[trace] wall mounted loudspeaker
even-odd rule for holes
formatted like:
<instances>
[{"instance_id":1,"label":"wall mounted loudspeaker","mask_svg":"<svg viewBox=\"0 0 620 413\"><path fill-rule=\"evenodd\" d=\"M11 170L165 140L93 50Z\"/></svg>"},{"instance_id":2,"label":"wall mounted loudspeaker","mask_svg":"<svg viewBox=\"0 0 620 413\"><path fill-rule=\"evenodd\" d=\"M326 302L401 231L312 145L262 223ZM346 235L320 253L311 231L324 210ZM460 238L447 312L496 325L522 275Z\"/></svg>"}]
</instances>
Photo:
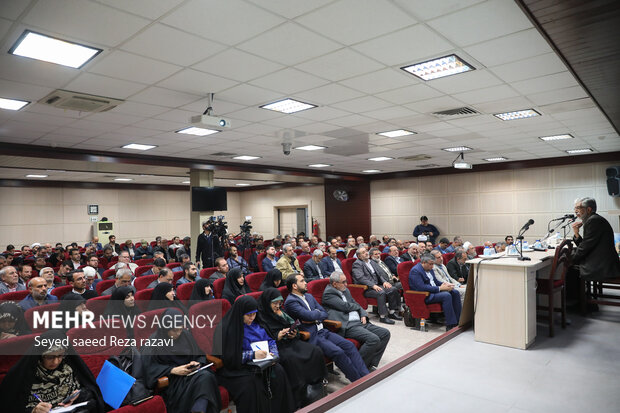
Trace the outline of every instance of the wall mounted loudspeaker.
<instances>
[{"instance_id":1,"label":"wall mounted loudspeaker","mask_svg":"<svg viewBox=\"0 0 620 413\"><path fill-rule=\"evenodd\" d=\"M614 166L606 169L607 183L607 187L609 195L616 197L620 197L620 166Z\"/></svg>"}]
</instances>

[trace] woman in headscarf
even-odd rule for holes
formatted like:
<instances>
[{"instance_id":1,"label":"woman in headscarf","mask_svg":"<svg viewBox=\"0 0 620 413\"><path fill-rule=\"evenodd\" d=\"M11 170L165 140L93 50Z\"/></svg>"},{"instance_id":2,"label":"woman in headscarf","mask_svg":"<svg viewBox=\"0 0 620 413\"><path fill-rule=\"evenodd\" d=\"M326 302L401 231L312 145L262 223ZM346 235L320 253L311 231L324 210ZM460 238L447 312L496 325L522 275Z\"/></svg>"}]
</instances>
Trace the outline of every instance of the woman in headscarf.
<instances>
[{"instance_id":1,"label":"woman in headscarf","mask_svg":"<svg viewBox=\"0 0 620 413\"><path fill-rule=\"evenodd\" d=\"M265 278L259 288L259 291L264 291L269 288L278 288L282 281L282 274L280 270L276 268L272 268L266 275Z\"/></svg>"},{"instance_id":2,"label":"woman in headscarf","mask_svg":"<svg viewBox=\"0 0 620 413\"><path fill-rule=\"evenodd\" d=\"M2 400L2 411L6 413L22 413L26 412L39 413L48 412L52 407L63 406L62 402L68 396L80 391L76 398L64 405L74 405L84 402L89 404L76 408L75 412L95 412L99 413L104 411L104 405L101 394L92 374L81 358L74 351L67 337L63 332L56 330L50 330L41 335L39 340L35 342L26 355L19 360L10 370L0 386L0 400Z\"/></svg>"},{"instance_id":3,"label":"woman in headscarf","mask_svg":"<svg viewBox=\"0 0 620 413\"><path fill-rule=\"evenodd\" d=\"M188 412L215 413L219 412L221 408L220 394L216 377L209 368L194 372L202 365L206 364L206 357L200 349L189 331L183 328L183 314L178 308L167 308L160 319L160 328L149 338L161 340L167 344L150 347L145 347L145 357L144 364L146 372L146 385L150 388L154 388L159 378L167 376L170 384L165 389L163 394L168 412L183 413Z\"/></svg>"},{"instance_id":4,"label":"woman in headscarf","mask_svg":"<svg viewBox=\"0 0 620 413\"><path fill-rule=\"evenodd\" d=\"M328 377L323 354L320 348L307 342L301 341L298 330L294 326L295 321L287 314L281 310L283 298L280 292L274 288L269 288L259 297L258 306L258 321L272 339L276 340L280 357L280 361L286 372L291 385L297 409L312 401L307 399L307 389L310 384L320 388L323 384L323 379Z\"/></svg>"},{"instance_id":5,"label":"woman in headscarf","mask_svg":"<svg viewBox=\"0 0 620 413\"><path fill-rule=\"evenodd\" d=\"M24 317L23 310L14 302L8 301L0 304L0 340L4 339L32 333Z\"/></svg>"},{"instance_id":6,"label":"woman in headscarf","mask_svg":"<svg viewBox=\"0 0 620 413\"><path fill-rule=\"evenodd\" d=\"M240 267L231 269L227 274L222 294L222 298L229 301L231 305L234 303L238 296L246 294L251 292L250 287L246 284L244 276Z\"/></svg>"},{"instance_id":7,"label":"woman in headscarf","mask_svg":"<svg viewBox=\"0 0 620 413\"><path fill-rule=\"evenodd\" d=\"M269 353L278 358L278 349L274 340L269 337L266 331L255 322L257 310L257 303L255 299L249 296L241 296L233 305L216 328L214 342L214 354L222 356L224 367L218 370L219 381L229 392L239 413L262 412L282 413L294 411L294 402L284 369L277 363L263 369L252 362L267 358ZM268 341L269 352L262 350L253 350L251 344L260 341Z\"/></svg>"},{"instance_id":8,"label":"woman in headscarf","mask_svg":"<svg viewBox=\"0 0 620 413\"><path fill-rule=\"evenodd\" d=\"M186 308L183 304L176 296L176 294L172 285L168 283L163 282L158 284L154 289L153 293L151 297L148 309L148 311L163 308L176 308L180 310L184 313L188 312Z\"/></svg>"},{"instance_id":9,"label":"woman in headscarf","mask_svg":"<svg viewBox=\"0 0 620 413\"><path fill-rule=\"evenodd\" d=\"M210 300L214 299L213 282L209 279L203 279L201 278L195 282L194 286L191 293L189 303L189 307L199 302Z\"/></svg>"},{"instance_id":10,"label":"woman in headscarf","mask_svg":"<svg viewBox=\"0 0 620 413\"><path fill-rule=\"evenodd\" d=\"M113 292L106 308L103 314L104 317L116 317L124 320L133 319L141 313L138 307L135 303L134 291L132 287L128 286L124 286L117 289ZM133 328L131 327L131 323L127 323L127 332L129 337L133 339Z\"/></svg>"}]
</instances>

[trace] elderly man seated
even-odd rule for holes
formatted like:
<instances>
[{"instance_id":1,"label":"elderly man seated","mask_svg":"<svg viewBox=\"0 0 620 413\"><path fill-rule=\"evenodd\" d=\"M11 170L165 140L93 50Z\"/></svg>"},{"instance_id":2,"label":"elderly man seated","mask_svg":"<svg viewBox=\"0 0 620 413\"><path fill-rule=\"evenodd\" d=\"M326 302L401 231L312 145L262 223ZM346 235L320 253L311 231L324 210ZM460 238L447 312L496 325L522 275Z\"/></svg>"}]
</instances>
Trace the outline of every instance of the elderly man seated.
<instances>
[{"instance_id":1,"label":"elderly man seated","mask_svg":"<svg viewBox=\"0 0 620 413\"><path fill-rule=\"evenodd\" d=\"M102 292L100 296L106 296L111 295L118 289L125 286L129 286L131 283L133 275L129 269L125 267L117 270L115 283L110 287Z\"/></svg>"},{"instance_id":2,"label":"elderly man seated","mask_svg":"<svg viewBox=\"0 0 620 413\"><path fill-rule=\"evenodd\" d=\"M308 282L313 280L327 278L322 272L320 267L320 263L323 258L323 252L317 249L313 253L311 259L307 260L304 266L303 270L306 281Z\"/></svg>"},{"instance_id":3,"label":"elderly man seated","mask_svg":"<svg viewBox=\"0 0 620 413\"><path fill-rule=\"evenodd\" d=\"M419 258L420 254L419 245L413 242L408 246L408 251L401 255L402 262L403 261L415 261Z\"/></svg>"},{"instance_id":4,"label":"elderly man seated","mask_svg":"<svg viewBox=\"0 0 620 413\"><path fill-rule=\"evenodd\" d=\"M47 291L47 283L43 277L33 277L28 281L28 286L30 293L21 301L18 304L24 311L37 306L48 304L59 301L57 297L49 294Z\"/></svg>"},{"instance_id":5,"label":"elderly man seated","mask_svg":"<svg viewBox=\"0 0 620 413\"><path fill-rule=\"evenodd\" d=\"M4 266L0 271L0 294L11 292L26 290L25 285L18 282L19 276L17 270L12 266Z\"/></svg>"},{"instance_id":6,"label":"elderly man seated","mask_svg":"<svg viewBox=\"0 0 620 413\"><path fill-rule=\"evenodd\" d=\"M436 277L440 282L453 284L455 288L459 293L461 298L461 303L465 302L464 301L465 293L466 286L461 284L461 283L452 277L451 277L447 268L444 264L442 254L438 250L434 250L430 253L434 256L435 260L433 271Z\"/></svg>"},{"instance_id":7,"label":"elderly man seated","mask_svg":"<svg viewBox=\"0 0 620 413\"><path fill-rule=\"evenodd\" d=\"M282 275L282 279L285 280L289 275L297 274L302 272L297 259L294 254L294 250L291 244L285 244L283 247L283 253L277 263L276 268L281 271Z\"/></svg>"}]
</instances>

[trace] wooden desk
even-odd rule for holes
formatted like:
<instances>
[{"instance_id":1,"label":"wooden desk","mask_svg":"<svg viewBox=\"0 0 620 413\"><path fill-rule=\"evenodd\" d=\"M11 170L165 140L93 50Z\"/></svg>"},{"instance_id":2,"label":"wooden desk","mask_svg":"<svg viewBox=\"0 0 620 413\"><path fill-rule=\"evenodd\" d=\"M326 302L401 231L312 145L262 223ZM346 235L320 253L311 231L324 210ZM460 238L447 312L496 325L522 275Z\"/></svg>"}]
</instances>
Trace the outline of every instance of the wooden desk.
<instances>
[{"instance_id":1,"label":"wooden desk","mask_svg":"<svg viewBox=\"0 0 620 413\"><path fill-rule=\"evenodd\" d=\"M473 259L466 262L470 264L470 274L468 281L467 294L472 294L465 304L473 305L473 310L463 310L467 314L474 313L474 322L475 340L488 343L502 345L515 348L525 349L534 342L536 335L536 277L543 278L550 272L555 250L549 250L545 252L532 252L523 254L530 257L532 261L520 261L515 258L503 257L492 260Z\"/></svg>"}]
</instances>

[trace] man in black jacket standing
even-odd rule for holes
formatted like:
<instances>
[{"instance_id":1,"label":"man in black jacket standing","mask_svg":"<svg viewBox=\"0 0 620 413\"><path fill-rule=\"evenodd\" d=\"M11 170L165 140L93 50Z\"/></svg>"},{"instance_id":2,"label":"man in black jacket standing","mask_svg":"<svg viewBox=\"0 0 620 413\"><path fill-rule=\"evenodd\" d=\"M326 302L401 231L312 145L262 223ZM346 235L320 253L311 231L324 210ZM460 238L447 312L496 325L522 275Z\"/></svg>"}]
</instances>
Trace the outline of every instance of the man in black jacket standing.
<instances>
[{"instance_id":1,"label":"man in black jacket standing","mask_svg":"<svg viewBox=\"0 0 620 413\"><path fill-rule=\"evenodd\" d=\"M196 248L196 263L199 263L202 257L203 268L213 267L215 258L219 257L219 243L218 238L212 235L209 229L209 220L202 223L203 231L198 237Z\"/></svg>"}]
</instances>

